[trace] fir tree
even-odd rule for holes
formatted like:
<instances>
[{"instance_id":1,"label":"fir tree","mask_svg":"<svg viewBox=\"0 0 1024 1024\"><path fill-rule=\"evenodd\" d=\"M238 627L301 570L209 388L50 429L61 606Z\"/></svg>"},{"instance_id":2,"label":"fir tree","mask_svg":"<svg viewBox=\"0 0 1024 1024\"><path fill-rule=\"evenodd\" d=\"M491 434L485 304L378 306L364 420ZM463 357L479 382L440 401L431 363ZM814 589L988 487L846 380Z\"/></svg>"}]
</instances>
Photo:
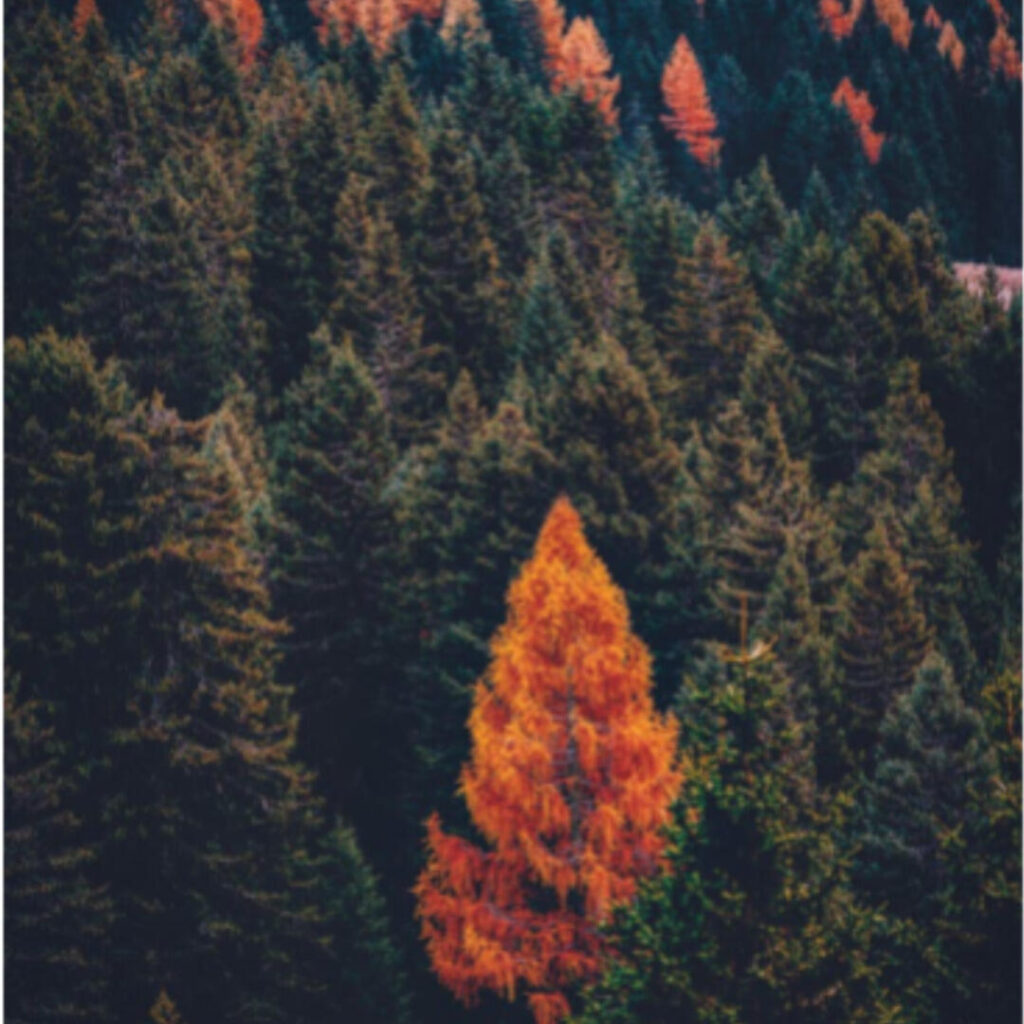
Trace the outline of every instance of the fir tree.
<instances>
[{"instance_id":1,"label":"fir tree","mask_svg":"<svg viewBox=\"0 0 1024 1024\"><path fill-rule=\"evenodd\" d=\"M392 520L383 493L395 457L380 396L352 348L318 333L314 359L302 377L285 393L285 418L275 441L275 507L281 519L274 548L272 573L276 612L287 620L291 630L284 642L283 678L293 682L303 717L298 744L305 760L318 771L322 787L345 807L354 799L365 799L368 750L361 743L376 729L382 657L380 628L385 612L380 590L385 574L384 551ZM339 738L339 722L346 723Z\"/></svg>"}]
</instances>

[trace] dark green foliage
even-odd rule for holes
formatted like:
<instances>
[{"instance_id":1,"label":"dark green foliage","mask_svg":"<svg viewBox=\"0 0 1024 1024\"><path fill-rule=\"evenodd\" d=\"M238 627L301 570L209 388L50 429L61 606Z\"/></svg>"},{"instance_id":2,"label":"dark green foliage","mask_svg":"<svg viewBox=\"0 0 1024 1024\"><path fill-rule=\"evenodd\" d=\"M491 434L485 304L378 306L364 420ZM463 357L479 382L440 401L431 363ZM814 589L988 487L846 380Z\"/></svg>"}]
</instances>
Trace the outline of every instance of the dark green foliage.
<instances>
[{"instance_id":1,"label":"dark green foliage","mask_svg":"<svg viewBox=\"0 0 1024 1024\"><path fill-rule=\"evenodd\" d=\"M284 396L284 422L274 441L274 502L279 521L271 563L275 611L287 620L290 630L281 645L285 654L281 675L296 687L297 705L303 715L298 747L305 761L317 770L323 790L348 811L352 800L365 800L373 776L366 773L373 751L362 743L379 728L384 638L379 628L386 615L381 589L387 576L385 548L394 525L383 493L395 459L383 403L366 370L350 346L318 333L311 366Z\"/></svg>"},{"instance_id":2,"label":"dark green foliage","mask_svg":"<svg viewBox=\"0 0 1024 1024\"><path fill-rule=\"evenodd\" d=\"M696 677L685 682L676 703L681 723L681 747L687 769L665 875L642 888L637 904L619 911L610 930L614 957L602 979L586 993L581 1020L590 1022L756 1020L770 1022L883 1020L876 973L868 964L872 919L850 898L846 866L826 830L842 823L843 804L826 804L816 792L810 774L806 741L790 710L789 681L775 664L761 662L745 668L708 656Z\"/></svg>"},{"instance_id":3,"label":"dark green foliage","mask_svg":"<svg viewBox=\"0 0 1024 1024\"><path fill-rule=\"evenodd\" d=\"M44 705L24 698L16 681L7 680L4 698L4 764L5 1018L13 1023L108 1020L105 1001L111 951L105 945L112 913L109 896L88 878L96 850L87 843L81 821L69 808L74 800L74 777L63 764L52 728L46 727Z\"/></svg>"},{"instance_id":4,"label":"dark green foliage","mask_svg":"<svg viewBox=\"0 0 1024 1024\"><path fill-rule=\"evenodd\" d=\"M569 493L652 653L662 707L689 672L680 703L686 785L668 869L613 926L621 959L578 1007L589 1021L1009 1021L1020 1018L1020 304L999 293L995 267L977 297L960 284L950 258L1019 263L1019 86L985 67L996 15L984 0L950 11L968 54L957 75L912 4L913 40L902 52L868 6L849 40L834 42L813 4L573 0L566 16L593 16L622 82L614 130L574 89L552 93L532 5L479 0L485 32L447 40L419 17L379 59L362 31L320 44L306 0L262 0L267 28L255 61L242 68L230 32L214 31L197 0L120 4L99 0L104 23L75 38L69 0L6 7L7 331L5 382L8 1014L16 1018L181 1022L512 1021L522 1009L457 1008L429 975L410 908L425 815L434 809L463 829L456 778L467 749L466 715L512 580L555 496ZM718 168L702 170L660 122L662 65L680 32L699 54L723 146ZM874 166L832 92L843 75L870 94L885 143ZM700 647L734 640L744 604L756 663Z\"/></svg>"},{"instance_id":5,"label":"dark green foliage","mask_svg":"<svg viewBox=\"0 0 1024 1024\"><path fill-rule=\"evenodd\" d=\"M1013 870L1007 875L1007 834L1001 829L993 831L997 805L1007 799L1006 778L998 778L993 743L978 712L966 705L947 664L933 656L920 667L912 690L898 698L882 725L877 765L856 818L858 849L856 875L858 889L900 923L887 936L888 941L906 945L898 959L889 951L890 984L902 993L909 1020L972 1021L980 1011L990 1019L1010 1019L1021 1011L1019 993L1005 990L995 981L1003 972L1014 973L1020 954L1019 880ZM1001 718L996 720L1003 735L996 745L1005 749L1012 741Z\"/></svg>"},{"instance_id":6,"label":"dark green foliage","mask_svg":"<svg viewBox=\"0 0 1024 1024\"><path fill-rule=\"evenodd\" d=\"M837 638L849 719L846 725L847 743L858 759L870 759L882 718L896 695L907 689L933 641L933 635L922 613L911 581L883 521L877 521L867 535L866 546L851 568L841 598L841 618Z\"/></svg>"}]
</instances>

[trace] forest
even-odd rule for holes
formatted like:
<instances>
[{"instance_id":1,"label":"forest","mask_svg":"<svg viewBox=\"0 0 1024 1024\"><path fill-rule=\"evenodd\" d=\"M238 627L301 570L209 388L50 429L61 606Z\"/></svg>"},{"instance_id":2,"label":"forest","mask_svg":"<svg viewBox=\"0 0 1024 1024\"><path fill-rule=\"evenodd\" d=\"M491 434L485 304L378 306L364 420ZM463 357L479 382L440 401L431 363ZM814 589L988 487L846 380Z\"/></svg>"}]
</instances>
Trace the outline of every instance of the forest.
<instances>
[{"instance_id":1,"label":"forest","mask_svg":"<svg viewBox=\"0 0 1024 1024\"><path fill-rule=\"evenodd\" d=\"M4 1016L10 1023L225 1024L1014 1024L1021 1019L1021 299L1001 291L995 265L1021 267L1021 12L991 0L11 0L5 3L4 708ZM954 260L990 265L979 290L958 281Z\"/></svg>"}]
</instances>

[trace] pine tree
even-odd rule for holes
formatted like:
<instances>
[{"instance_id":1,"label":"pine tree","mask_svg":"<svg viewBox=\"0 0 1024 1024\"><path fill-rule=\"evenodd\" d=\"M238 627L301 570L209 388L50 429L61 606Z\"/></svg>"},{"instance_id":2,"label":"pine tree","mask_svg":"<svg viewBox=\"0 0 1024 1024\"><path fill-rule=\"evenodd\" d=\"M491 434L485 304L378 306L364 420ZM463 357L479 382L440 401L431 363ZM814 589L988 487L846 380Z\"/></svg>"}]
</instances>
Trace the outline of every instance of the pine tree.
<instances>
[{"instance_id":1,"label":"pine tree","mask_svg":"<svg viewBox=\"0 0 1024 1024\"><path fill-rule=\"evenodd\" d=\"M106 946L112 914L109 896L89 878L96 853L79 818L69 809L74 802L75 773L52 729L45 724L45 704L25 697L17 679L8 677L4 692L5 776L4 780L5 1018L13 1023L109 1020L105 1002L111 951Z\"/></svg>"},{"instance_id":2,"label":"pine tree","mask_svg":"<svg viewBox=\"0 0 1024 1024\"><path fill-rule=\"evenodd\" d=\"M309 255L305 247L294 180L285 150L273 129L268 127L261 135L256 156L254 191L255 225L253 240L252 284L256 311L266 323L269 372L273 387L280 392L300 374L308 358L309 335L316 326L310 315L312 306Z\"/></svg>"},{"instance_id":3,"label":"pine tree","mask_svg":"<svg viewBox=\"0 0 1024 1024\"><path fill-rule=\"evenodd\" d=\"M444 378L439 345L424 342L424 318L411 274L404 268L398 235L382 207L369 204L370 181L358 175L352 175L337 204L333 262L335 276L334 297L326 320L336 337L351 335L357 354L368 368L389 417L393 439L401 445L423 436L428 424L434 421L442 406Z\"/></svg>"},{"instance_id":4,"label":"pine tree","mask_svg":"<svg viewBox=\"0 0 1024 1024\"><path fill-rule=\"evenodd\" d=\"M997 964L1012 977L1019 952L1019 909L1012 890L1017 883L1001 873L1003 866L992 826L998 787L992 743L979 712L967 706L946 662L931 656L919 669L912 689L898 698L882 724L877 765L855 822L858 854L855 872L859 888L875 905L884 905L896 922L885 949L893 989L903 992L910 1014L967 1022L982 1008L997 1016L1019 1011L1020 995Z\"/></svg>"},{"instance_id":5,"label":"pine tree","mask_svg":"<svg viewBox=\"0 0 1024 1024\"><path fill-rule=\"evenodd\" d=\"M580 511L601 557L622 582L630 602L638 631L653 650L660 693L670 692L682 665L687 639L698 634L707 612L703 602L704 572L696 545L694 512L683 489L681 454L664 429L642 374L631 365L621 344L609 337L599 337L594 343L573 345L541 399L541 431L545 443L557 460L559 486L569 494Z\"/></svg>"},{"instance_id":6,"label":"pine tree","mask_svg":"<svg viewBox=\"0 0 1024 1024\"><path fill-rule=\"evenodd\" d=\"M707 656L698 676L685 680L676 705L681 718L680 747L686 774L669 840L668 872L641 887L635 904L619 910L610 929L610 955L601 979L587 991L581 1019L589 1024L624 1024L634 1022L756 1020L764 1022L817 1022L882 1019L886 1011L870 959L872 928L868 915L852 899L846 867L828 832L842 824L845 802L824 800L814 787L806 738L791 712L789 681L775 663L748 651Z\"/></svg>"},{"instance_id":7,"label":"pine tree","mask_svg":"<svg viewBox=\"0 0 1024 1024\"><path fill-rule=\"evenodd\" d=\"M678 263L673 288L671 305L656 328L656 344L667 369L676 382L675 418L680 425L692 418L703 420L728 396L736 394L745 359L756 343L763 316L745 270L729 253L726 239L710 225L704 225L696 237L692 255L683 257Z\"/></svg>"},{"instance_id":8,"label":"pine tree","mask_svg":"<svg viewBox=\"0 0 1024 1024\"><path fill-rule=\"evenodd\" d=\"M430 159L421 137L418 115L411 99L406 81L399 64L391 66L379 97L369 114L368 135L368 157L372 162L373 185L373 197L383 203L401 238L408 239L411 235L415 211L424 200L430 169Z\"/></svg>"},{"instance_id":9,"label":"pine tree","mask_svg":"<svg viewBox=\"0 0 1024 1024\"><path fill-rule=\"evenodd\" d=\"M384 549L393 524L383 493L395 457L380 396L352 348L318 333L314 359L302 377L284 395L285 416L275 441L274 504L280 519L272 563L274 610L288 621L290 632L283 642L282 676L295 686L302 719L298 746L305 760L318 771L322 788L343 806L366 798L368 751L364 744L375 732L379 695L382 653L381 624L387 619L381 589L386 572Z\"/></svg>"},{"instance_id":10,"label":"pine tree","mask_svg":"<svg viewBox=\"0 0 1024 1024\"><path fill-rule=\"evenodd\" d=\"M932 645L933 636L920 609L914 588L883 524L879 522L869 531L866 547L851 568L840 599L840 619L837 637L839 657L843 670L844 702L848 711L847 744L861 764L873 764L875 744L883 717L897 695L908 690L918 669Z\"/></svg>"},{"instance_id":11,"label":"pine tree","mask_svg":"<svg viewBox=\"0 0 1024 1024\"><path fill-rule=\"evenodd\" d=\"M445 108L430 150L431 180L416 218L417 231L415 272L424 314L424 334L450 355L449 380L462 366L468 369L487 400L494 397L505 361L500 330L503 301L503 283L498 275L497 253L488 231L472 158L466 150L465 140L456 127L452 109Z\"/></svg>"},{"instance_id":12,"label":"pine tree","mask_svg":"<svg viewBox=\"0 0 1024 1024\"><path fill-rule=\"evenodd\" d=\"M630 629L625 600L583 537L582 524L567 500L557 501L540 533L535 553L509 591L510 618L492 642L492 663L476 690L470 724L474 751L461 774L469 813L487 842L485 849L443 832L436 814L428 823L429 862L417 885L418 911L434 971L461 999L472 1000L485 988L512 1000L521 986L539 1024L561 1019L569 1010L565 989L596 971L603 944L596 927L614 903L632 895L637 878L656 871L662 842L659 832L682 778L674 768L675 723L654 713L650 697L649 655ZM557 896L557 906L544 898L546 892Z\"/></svg>"}]
</instances>

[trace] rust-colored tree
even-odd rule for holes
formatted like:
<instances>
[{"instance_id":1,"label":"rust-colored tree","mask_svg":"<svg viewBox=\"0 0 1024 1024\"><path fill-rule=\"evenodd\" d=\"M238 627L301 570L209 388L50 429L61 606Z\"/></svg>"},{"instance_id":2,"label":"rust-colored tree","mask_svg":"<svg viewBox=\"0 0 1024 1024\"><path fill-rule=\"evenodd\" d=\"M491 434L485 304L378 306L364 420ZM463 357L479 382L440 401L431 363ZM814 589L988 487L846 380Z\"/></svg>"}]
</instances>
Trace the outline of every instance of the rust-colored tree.
<instances>
[{"instance_id":1,"label":"rust-colored tree","mask_svg":"<svg viewBox=\"0 0 1024 1024\"><path fill-rule=\"evenodd\" d=\"M72 29L76 39L83 39L89 24L94 20L101 22L102 18L97 7L96 0L77 0L72 17Z\"/></svg>"},{"instance_id":2,"label":"rust-colored tree","mask_svg":"<svg viewBox=\"0 0 1024 1024\"><path fill-rule=\"evenodd\" d=\"M578 89L586 101L593 103L609 126L617 123L615 100L620 88L619 76L611 76L612 59L603 40L592 19L578 17L573 19L561 43L560 61L552 83L555 92L565 89Z\"/></svg>"},{"instance_id":3,"label":"rust-colored tree","mask_svg":"<svg viewBox=\"0 0 1024 1024\"><path fill-rule=\"evenodd\" d=\"M941 31L944 23L942 18L938 13L933 5L929 4L923 17L923 22L926 27L939 31Z\"/></svg>"},{"instance_id":4,"label":"rust-colored tree","mask_svg":"<svg viewBox=\"0 0 1024 1024\"><path fill-rule=\"evenodd\" d=\"M605 947L598 928L612 905L633 895L637 880L659 870L663 846L662 832L683 778L676 764L676 722L655 712L651 697L650 655L630 629L626 600L584 537L579 516L564 496L555 503L540 533L534 553L508 592L509 618L491 642L492 664L477 685L469 726L473 747L460 781L471 818L486 840L485 848L444 832L436 813L427 823L428 862L415 887L423 936L435 973L459 999L471 1004L485 989L511 1000L524 991L538 1024L552 1024L568 1015L567 988L597 976Z\"/></svg>"},{"instance_id":5,"label":"rust-colored tree","mask_svg":"<svg viewBox=\"0 0 1024 1024\"><path fill-rule=\"evenodd\" d=\"M965 47L958 35L952 22L947 20L942 26L937 45L938 52L949 60L957 74L961 72L965 58Z\"/></svg>"},{"instance_id":6,"label":"rust-colored tree","mask_svg":"<svg viewBox=\"0 0 1024 1024\"><path fill-rule=\"evenodd\" d=\"M708 168L716 166L723 141L716 137L717 122L711 107L701 67L685 35L680 35L664 69L661 83L663 99L671 114L661 116L662 122L676 137L684 142L697 162Z\"/></svg>"},{"instance_id":7,"label":"rust-colored tree","mask_svg":"<svg viewBox=\"0 0 1024 1024\"><path fill-rule=\"evenodd\" d=\"M537 22L544 50L544 68L554 80L561 71L562 42L566 28L565 12L557 0L535 0Z\"/></svg>"},{"instance_id":8,"label":"rust-colored tree","mask_svg":"<svg viewBox=\"0 0 1024 1024\"><path fill-rule=\"evenodd\" d=\"M442 16L445 0L309 0L309 7L315 19L317 33L321 44L326 44L333 30L342 42L348 44L357 30L362 31L378 56L388 51L395 36L405 28L414 17L419 16L428 21L435 21Z\"/></svg>"},{"instance_id":9,"label":"rust-colored tree","mask_svg":"<svg viewBox=\"0 0 1024 1024\"><path fill-rule=\"evenodd\" d=\"M872 126L876 111L866 90L856 90L848 76L842 79L834 91L832 97L832 103L837 106L843 106L857 129L864 153L871 164L877 164L885 138L884 133L876 132Z\"/></svg>"},{"instance_id":10,"label":"rust-colored tree","mask_svg":"<svg viewBox=\"0 0 1024 1024\"><path fill-rule=\"evenodd\" d=\"M845 7L842 0L819 0L819 13L827 31L838 41L849 37L852 33L864 8L865 0L851 0L849 8Z\"/></svg>"},{"instance_id":11,"label":"rust-colored tree","mask_svg":"<svg viewBox=\"0 0 1024 1024\"><path fill-rule=\"evenodd\" d=\"M1018 80L1022 78L1022 62L1016 42L1002 22L997 27L989 45L989 65L993 74L1002 73L1007 79Z\"/></svg>"},{"instance_id":12,"label":"rust-colored tree","mask_svg":"<svg viewBox=\"0 0 1024 1024\"><path fill-rule=\"evenodd\" d=\"M913 27L913 22L903 0L874 0L874 8L878 20L888 28L893 40L901 49L905 50L909 48Z\"/></svg>"},{"instance_id":13,"label":"rust-colored tree","mask_svg":"<svg viewBox=\"0 0 1024 1024\"><path fill-rule=\"evenodd\" d=\"M255 59L264 31L264 16L259 0L200 0L200 7L210 22L218 28L225 28L233 34L237 43L242 66L250 66Z\"/></svg>"}]
</instances>

